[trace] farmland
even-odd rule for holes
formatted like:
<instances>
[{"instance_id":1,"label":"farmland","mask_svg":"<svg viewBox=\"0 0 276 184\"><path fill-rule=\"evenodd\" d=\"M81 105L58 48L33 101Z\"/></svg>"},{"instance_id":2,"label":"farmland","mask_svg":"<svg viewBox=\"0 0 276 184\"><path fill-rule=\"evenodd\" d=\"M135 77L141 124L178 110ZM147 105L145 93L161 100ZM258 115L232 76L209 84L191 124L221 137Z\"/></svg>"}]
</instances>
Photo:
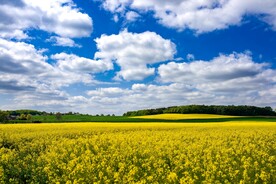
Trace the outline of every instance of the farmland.
<instances>
[{"instance_id":1,"label":"farmland","mask_svg":"<svg viewBox=\"0 0 276 184\"><path fill-rule=\"evenodd\" d=\"M242 116L235 116L223 115L205 114L156 114L158 115L153 115L139 116L131 117L134 118L151 119L168 120L175 120L196 119L213 119L230 118L237 118Z\"/></svg>"},{"instance_id":2,"label":"farmland","mask_svg":"<svg viewBox=\"0 0 276 184\"><path fill-rule=\"evenodd\" d=\"M276 124L272 122L246 121L241 122L234 121L222 123L141 123L74 123L14 124L0 125L0 183L130 183L249 183L276 183L276 141Z\"/></svg>"},{"instance_id":3,"label":"farmland","mask_svg":"<svg viewBox=\"0 0 276 184\"><path fill-rule=\"evenodd\" d=\"M158 115L138 116L102 116L80 115L62 115L60 120L58 120L55 115L49 115L45 116L41 115L33 116L31 120L11 120L10 123L30 123L34 122L47 123L53 123L58 122L58 123L91 122L109 122L130 123L130 122L134 123L141 122L139 123L148 122L180 122L178 123L187 122L207 122L205 123L212 122L227 122L231 121L244 122L249 121L272 122L276 122L276 118L271 116L272 117L254 116L234 116L224 115L202 114L177 114L162 114Z\"/></svg>"}]
</instances>

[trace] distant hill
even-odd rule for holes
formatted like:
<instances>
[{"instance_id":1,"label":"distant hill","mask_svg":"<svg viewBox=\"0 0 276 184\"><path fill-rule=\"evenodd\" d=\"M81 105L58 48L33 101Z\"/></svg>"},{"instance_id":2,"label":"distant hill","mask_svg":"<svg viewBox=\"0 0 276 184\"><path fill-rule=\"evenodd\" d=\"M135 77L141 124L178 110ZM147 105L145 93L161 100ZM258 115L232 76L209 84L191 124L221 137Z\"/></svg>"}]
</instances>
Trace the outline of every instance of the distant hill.
<instances>
[{"instance_id":1,"label":"distant hill","mask_svg":"<svg viewBox=\"0 0 276 184\"><path fill-rule=\"evenodd\" d=\"M261 107L242 105L237 106L231 105L226 106L220 105L186 105L184 106L175 106L163 108L149 109L140 110L134 111L130 111L123 114L123 116L139 116L150 115L161 114L170 113L189 114L193 114L191 113L200 114L215 114L222 115L243 116L276 116L276 112L270 107Z\"/></svg>"}]
</instances>

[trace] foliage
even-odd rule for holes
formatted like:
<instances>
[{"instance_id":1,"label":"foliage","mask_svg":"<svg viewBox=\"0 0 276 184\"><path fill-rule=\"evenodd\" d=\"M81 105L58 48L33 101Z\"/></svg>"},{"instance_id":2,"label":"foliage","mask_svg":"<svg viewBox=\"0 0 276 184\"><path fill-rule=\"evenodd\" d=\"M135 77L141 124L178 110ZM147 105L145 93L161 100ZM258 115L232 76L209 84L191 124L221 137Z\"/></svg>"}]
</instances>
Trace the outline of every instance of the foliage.
<instances>
[{"instance_id":1,"label":"foliage","mask_svg":"<svg viewBox=\"0 0 276 184\"><path fill-rule=\"evenodd\" d=\"M231 105L227 106L217 105L209 105L211 106L203 105L188 105L184 106L175 106L166 108L150 109L141 110L135 111L131 111L124 113L124 116L137 116L150 115L168 113L172 113L189 114L193 113L202 114L215 114L224 115L245 116L276 116L276 114L271 107L263 107L249 106L243 105L237 106Z\"/></svg>"},{"instance_id":2,"label":"foliage","mask_svg":"<svg viewBox=\"0 0 276 184\"><path fill-rule=\"evenodd\" d=\"M32 115L30 114L29 113L26 117L26 120L31 120L32 119Z\"/></svg>"},{"instance_id":3,"label":"foliage","mask_svg":"<svg viewBox=\"0 0 276 184\"><path fill-rule=\"evenodd\" d=\"M189 124L168 124L164 123L126 124L116 123L108 124L101 123L93 124L86 123L72 124L42 124L35 126L27 124L0 126L0 183L276 183L276 159L275 154L276 150L275 137L276 123L250 123L242 124L237 123Z\"/></svg>"},{"instance_id":4,"label":"foliage","mask_svg":"<svg viewBox=\"0 0 276 184\"><path fill-rule=\"evenodd\" d=\"M21 120L27 120L26 115L25 114L21 114L18 119Z\"/></svg>"},{"instance_id":5,"label":"foliage","mask_svg":"<svg viewBox=\"0 0 276 184\"><path fill-rule=\"evenodd\" d=\"M10 115L15 116L20 116L21 114L25 114L25 115L29 114L33 116L36 115L44 115L42 114L47 112L43 112L34 110L11 110L13 111L8 111Z\"/></svg>"},{"instance_id":6,"label":"foliage","mask_svg":"<svg viewBox=\"0 0 276 184\"><path fill-rule=\"evenodd\" d=\"M55 116L58 121L60 121L62 118L62 114L59 112L57 112Z\"/></svg>"},{"instance_id":7,"label":"foliage","mask_svg":"<svg viewBox=\"0 0 276 184\"><path fill-rule=\"evenodd\" d=\"M0 123L7 123L9 120L9 113L5 111L1 111L0 109Z\"/></svg>"}]
</instances>

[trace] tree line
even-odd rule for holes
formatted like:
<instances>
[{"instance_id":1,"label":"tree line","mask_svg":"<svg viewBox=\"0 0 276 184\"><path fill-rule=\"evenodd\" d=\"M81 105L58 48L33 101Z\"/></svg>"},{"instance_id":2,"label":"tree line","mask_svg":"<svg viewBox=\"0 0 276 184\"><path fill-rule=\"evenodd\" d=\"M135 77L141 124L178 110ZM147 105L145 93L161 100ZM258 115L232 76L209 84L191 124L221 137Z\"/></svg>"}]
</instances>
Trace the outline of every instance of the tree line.
<instances>
[{"instance_id":1,"label":"tree line","mask_svg":"<svg viewBox=\"0 0 276 184\"><path fill-rule=\"evenodd\" d=\"M1 111L0 109L0 123L7 123L11 120L28 120L28 121L32 120L33 115L34 116L47 114L48 113L34 110L13 110Z\"/></svg>"},{"instance_id":2,"label":"tree line","mask_svg":"<svg viewBox=\"0 0 276 184\"><path fill-rule=\"evenodd\" d=\"M23 123L25 122L40 123L44 121L55 118L58 122L59 121L63 120L63 117L67 118L74 117L76 120L76 117L87 116L92 116L90 117L99 116L103 117L108 116L115 116L115 114L106 114L108 115L101 114L91 115L87 114L83 114L76 112L67 112L63 113L59 112L49 112L33 110L11 110L1 111L0 109L0 123Z\"/></svg>"},{"instance_id":3,"label":"tree line","mask_svg":"<svg viewBox=\"0 0 276 184\"><path fill-rule=\"evenodd\" d=\"M152 109L147 109L134 111L130 111L123 114L123 116L137 116L150 115L161 114L170 113L191 114L193 113L198 114L213 114L224 115L245 116L276 116L276 112L270 107L269 106L265 107L261 107L242 105L237 106L231 105L226 106L222 105L186 105L184 106L176 106Z\"/></svg>"}]
</instances>

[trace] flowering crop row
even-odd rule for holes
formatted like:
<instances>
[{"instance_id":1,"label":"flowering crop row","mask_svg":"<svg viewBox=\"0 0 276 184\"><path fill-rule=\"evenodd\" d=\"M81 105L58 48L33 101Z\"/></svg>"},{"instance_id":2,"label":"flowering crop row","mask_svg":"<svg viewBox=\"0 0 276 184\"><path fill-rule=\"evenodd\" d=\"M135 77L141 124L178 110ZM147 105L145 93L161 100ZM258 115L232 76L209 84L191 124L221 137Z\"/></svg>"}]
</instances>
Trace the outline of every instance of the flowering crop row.
<instances>
[{"instance_id":1,"label":"flowering crop row","mask_svg":"<svg viewBox=\"0 0 276 184\"><path fill-rule=\"evenodd\" d=\"M132 183L276 183L276 124L270 123L237 123L184 124L154 123L84 123L21 125L0 125L0 183Z\"/></svg>"}]
</instances>

